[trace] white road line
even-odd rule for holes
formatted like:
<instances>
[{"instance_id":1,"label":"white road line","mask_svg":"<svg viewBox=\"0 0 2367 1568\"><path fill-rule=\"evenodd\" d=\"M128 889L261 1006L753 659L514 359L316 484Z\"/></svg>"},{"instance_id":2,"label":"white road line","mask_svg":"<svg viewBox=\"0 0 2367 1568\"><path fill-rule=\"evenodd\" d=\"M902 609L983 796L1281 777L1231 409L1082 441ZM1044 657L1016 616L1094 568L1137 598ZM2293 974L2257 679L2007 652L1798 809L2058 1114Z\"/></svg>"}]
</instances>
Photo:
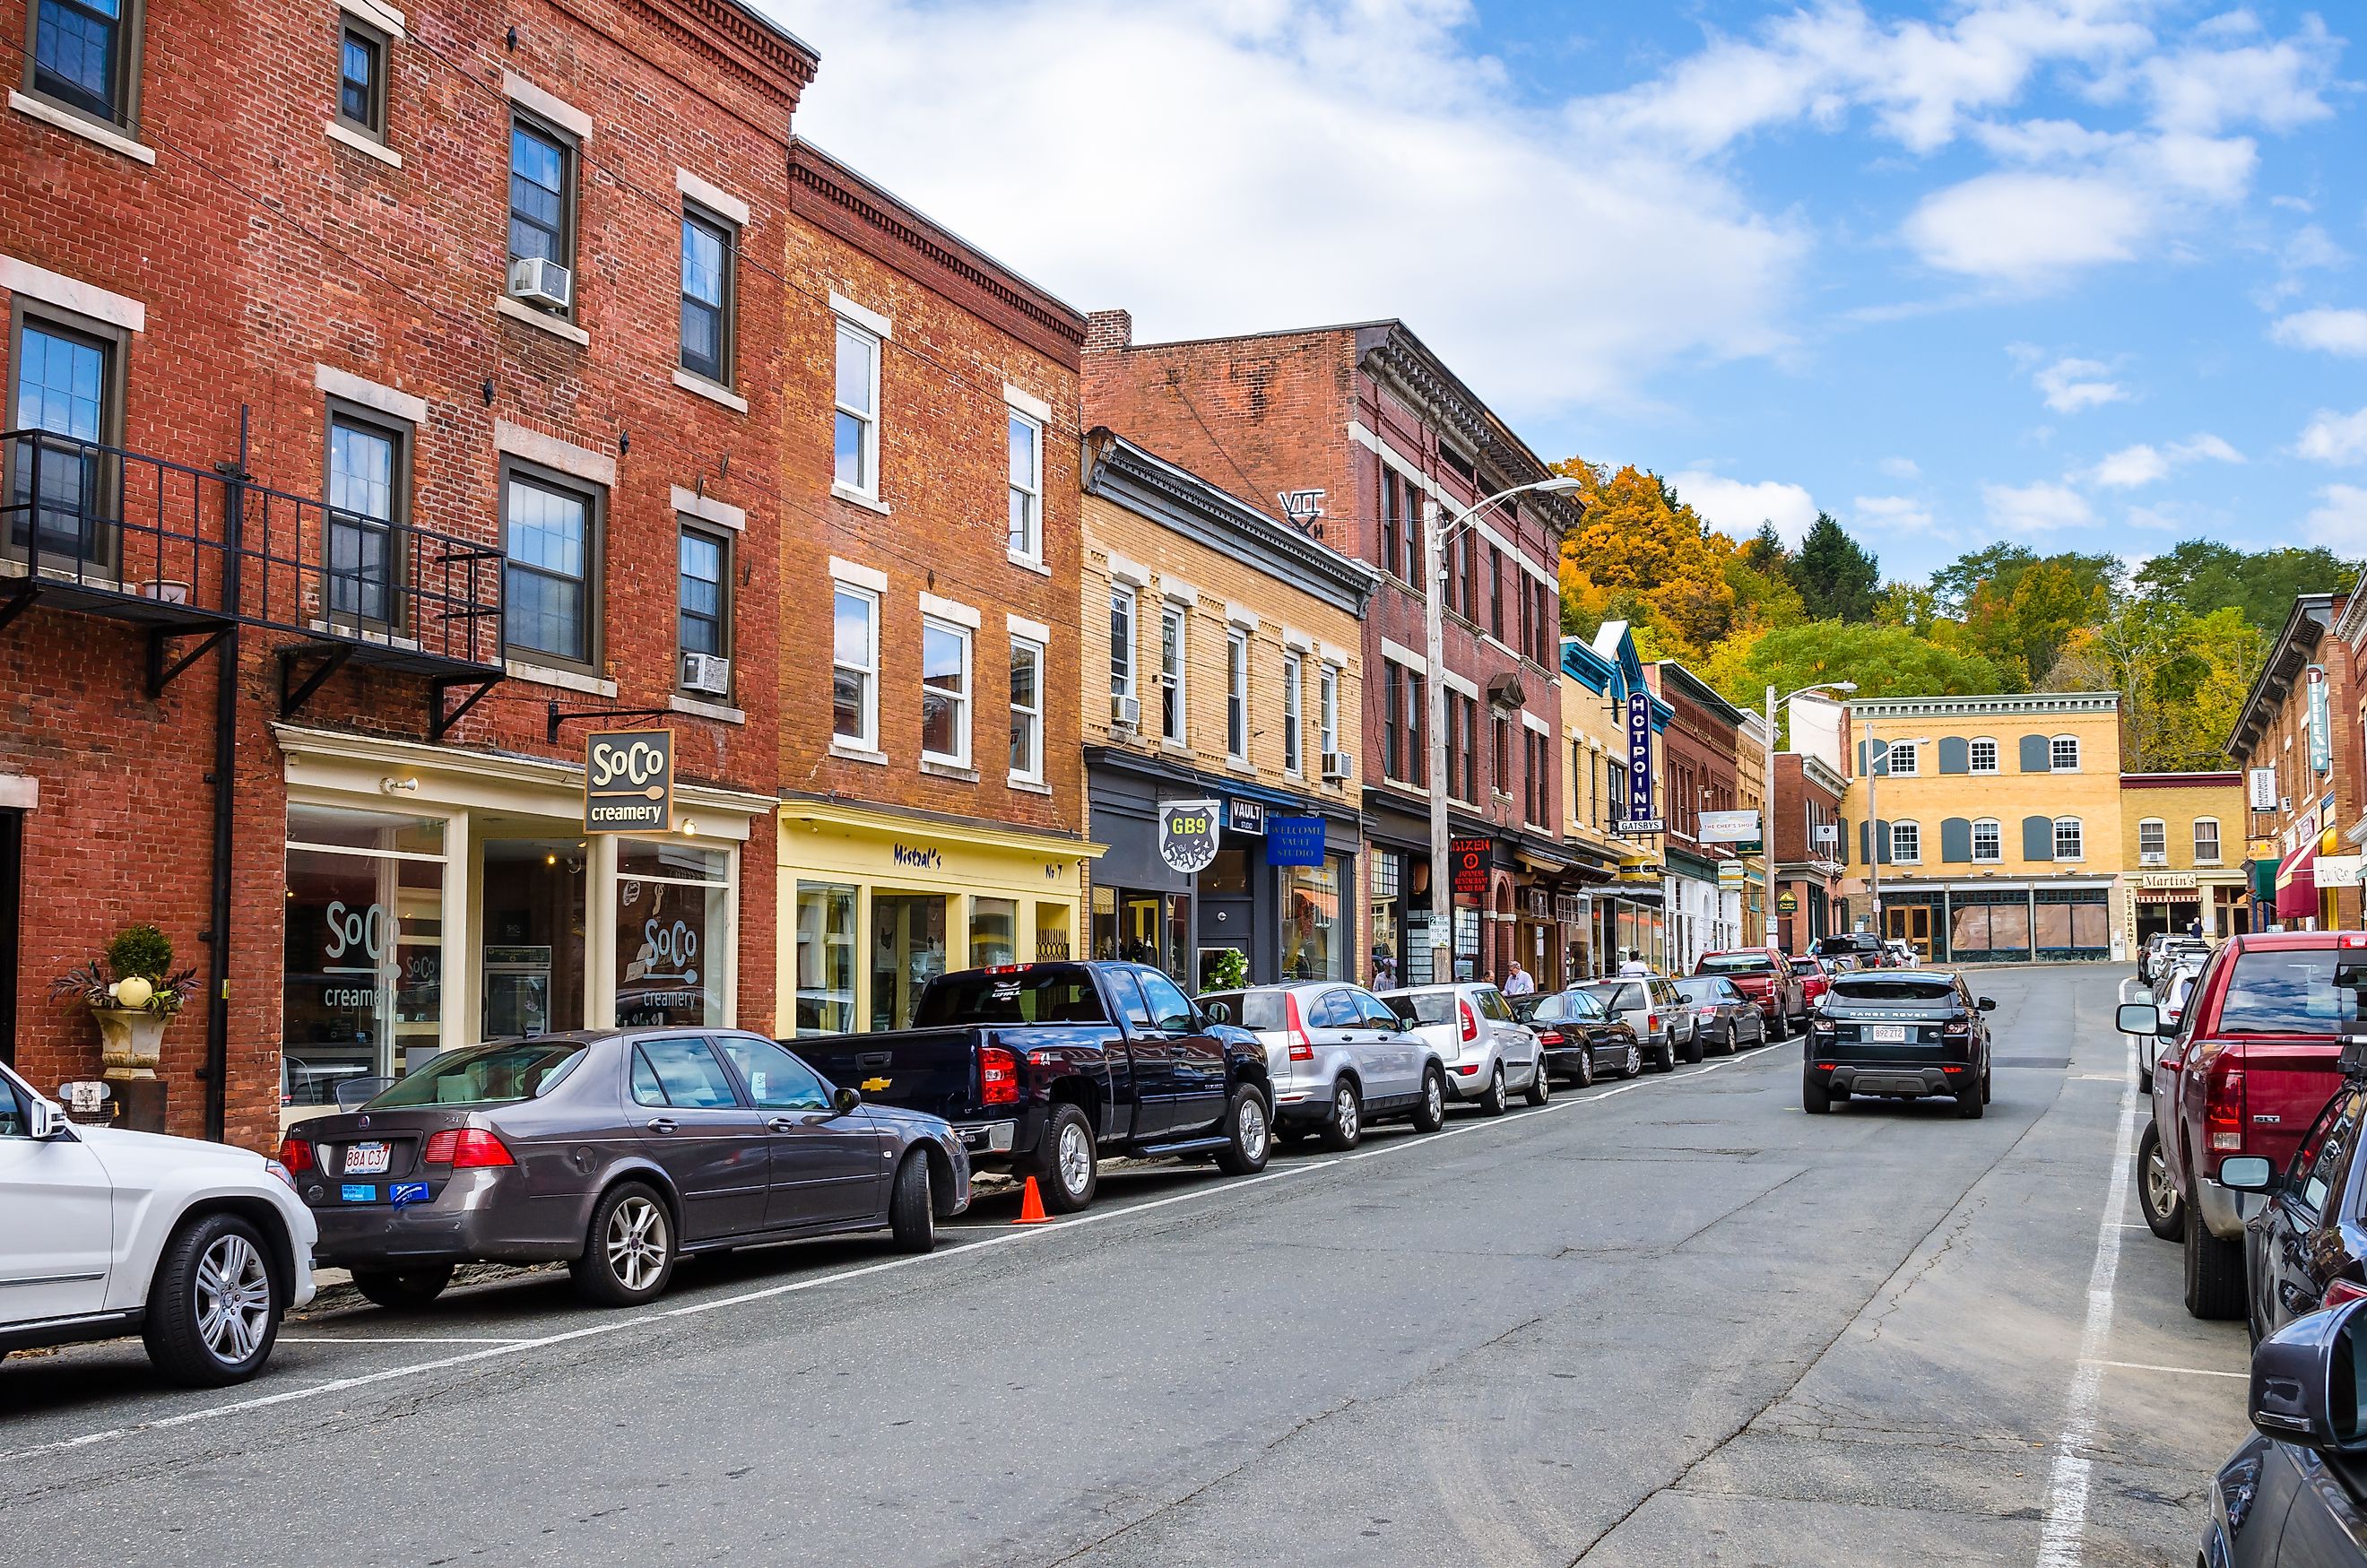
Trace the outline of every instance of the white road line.
<instances>
[{"instance_id":1,"label":"white road line","mask_svg":"<svg viewBox=\"0 0 2367 1568\"><path fill-rule=\"evenodd\" d=\"M2245 1380L2248 1381L2249 1373L2217 1370L2179 1367L2104 1359L2095 1364L2108 1368L2155 1372Z\"/></svg>"},{"instance_id":2,"label":"white road line","mask_svg":"<svg viewBox=\"0 0 2367 1568\"><path fill-rule=\"evenodd\" d=\"M2037 1560L2038 1568L2077 1568L2082 1560L2092 1460L2089 1457L2098 1439L2097 1414L2104 1363L2100 1356L2110 1335L2117 1266L2135 1132L2135 1047L2133 1040L2126 1044L2118 1131L2088 1292L2087 1314L2062 1429L2056 1440L2047 1489L2047 1507Z\"/></svg>"},{"instance_id":3,"label":"white road line","mask_svg":"<svg viewBox=\"0 0 2367 1568\"><path fill-rule=\"evenodd\" d=\"M324 1344L361 1344L483 1345L504 1346L523 1344L528 1341L514 1337L371 1337L368 1336L290 1335L283 1333L277 1337L277 1343Z\"/></svg>"},{"instance_id":4,"label":"white road line","mask_svg":"<svg viewBox=\"0 0 2367 1568\"><path fill-rule=\"evenodd\" d=\"M1098 1223L1116 1221L1171 1205L1221 1197L1247 1187L1317 1171L1386 1153L1433 1147L1444 1139L1478 1130L1518 1125L1523 1114L1467 1121L1444 1130L1349 1156L1301 1162L1183 1193L1004 1232L984 1239L921 1255L910 1255L726 1297L542 1337L487 1343L474 1351L339 1379L0 1453L0 1466L46 1454L85 1448L136 1435L187 1426L599 1336L730 1306L744 1304L934 1261L941 1261L993 1247L1015 1244ZM1548 1103L1539 1113L1557 1106L1592 1104L1649 1083L1639 1078L1605 1092ZM1746 1057L1730 1057L1673 1075L1665 1082L1697 1077Z\"/></svg>"}]
</instances>

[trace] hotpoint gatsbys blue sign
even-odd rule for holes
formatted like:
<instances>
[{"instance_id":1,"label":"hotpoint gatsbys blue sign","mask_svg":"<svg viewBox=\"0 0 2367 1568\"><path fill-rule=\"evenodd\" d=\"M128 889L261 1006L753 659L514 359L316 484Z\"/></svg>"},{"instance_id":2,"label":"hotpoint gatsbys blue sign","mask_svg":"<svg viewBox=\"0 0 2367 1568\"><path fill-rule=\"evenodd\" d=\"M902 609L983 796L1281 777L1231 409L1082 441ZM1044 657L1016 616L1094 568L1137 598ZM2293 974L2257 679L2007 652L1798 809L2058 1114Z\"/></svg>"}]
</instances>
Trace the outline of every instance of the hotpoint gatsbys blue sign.
<instances>
[{"instance_id":1,"label":"hotpoint gatsbys blue sign","mask_svg":"<svg viewBox=\"0 0 2367 1568\"><path fill-rule=\"evenodd\" d=\"M1326 849L1324 818L1318 816L1295 816L1273 815L1266 819L1266 858L1269 864L1281 867L1319 867L1324 863Z\"/></svg>"},{"instance_id":2,"label":"hotpoint gatsbys blue sign","mask_svg":"<svg viewBox=\"0 0 2367 1568\"><path fill-rule=\"evenodd\" d=\"M1628 835L1655 834L1663 830L1664 823L1653 815L1654 795L1651 749L1651 699L1648 690L1640 688L1628 692L1625 701L1627 758L1626 773L1626 810L1625 818L1614 824L1616 832Z\"/></svg>"}]
</instances>

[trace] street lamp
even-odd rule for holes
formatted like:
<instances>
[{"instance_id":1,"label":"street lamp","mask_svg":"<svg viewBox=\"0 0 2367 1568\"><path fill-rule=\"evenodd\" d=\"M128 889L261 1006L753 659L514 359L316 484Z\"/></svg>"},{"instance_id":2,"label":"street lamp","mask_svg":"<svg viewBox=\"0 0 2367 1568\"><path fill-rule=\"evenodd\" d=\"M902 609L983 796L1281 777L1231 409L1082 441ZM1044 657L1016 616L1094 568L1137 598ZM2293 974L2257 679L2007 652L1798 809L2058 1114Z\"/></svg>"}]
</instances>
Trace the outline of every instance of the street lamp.
<instances>
[{"instance_id":1,"label":"street lamp","mask_svg":"<svg viewBox=\"0 0 2367 1568\"><path fill-rule=\"evenodd\" d=\"M1842 680L1805 685L1779 698L1776 685L1770 683L1765 690L1765 713L1766 739L1763 782L1761 856L1767 878L1766 897L1772 901L1776 897L1772 825L1777 794L1777 716L1779 707L1799 696L1820 692L1852 694L1858 690L1857 682Z\"/></svg>"},{"instance_id":2,"label":"street lamp","mask_svg":"<svg viewBox=\"0 0 2367 1568\"><path fill-rule=\"evenodd\" d=\"M1489 509L1520 493L1565 494L1584 488L1580 479L1557 476L1505 489L1458 510L1433 491L1429 494L1425 521L1425 623L1426 636L1429 813L1431 846L1432 983L1453 983L1454 905L1451 886L1447 799L1444 666L1442 589L1447 536L1473 524ZM1452 521L1441 523L1445 510L1456 513Z\"/></svg>"}]
</instances>

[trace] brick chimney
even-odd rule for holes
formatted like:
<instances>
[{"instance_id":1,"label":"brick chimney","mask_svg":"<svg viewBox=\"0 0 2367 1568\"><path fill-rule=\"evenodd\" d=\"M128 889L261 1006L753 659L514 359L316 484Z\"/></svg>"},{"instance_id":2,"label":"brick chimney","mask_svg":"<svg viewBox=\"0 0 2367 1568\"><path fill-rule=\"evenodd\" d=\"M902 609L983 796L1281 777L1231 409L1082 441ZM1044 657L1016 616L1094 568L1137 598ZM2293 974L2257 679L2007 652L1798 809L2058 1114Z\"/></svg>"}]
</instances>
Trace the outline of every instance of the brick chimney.
<instances>
[{"instance_id":1,"label":"brick chimney","mask_svg":"<svg viewBox=\"0 0 2367 1568\"><path fill-rule=\"evenodd\" d=\"M1124 310L1106 310L1089 312L1088 330L1083 351L1089 354L1128 348L1131 344L1132 326L1130 311Z\"/></svg>"}]
</instances>

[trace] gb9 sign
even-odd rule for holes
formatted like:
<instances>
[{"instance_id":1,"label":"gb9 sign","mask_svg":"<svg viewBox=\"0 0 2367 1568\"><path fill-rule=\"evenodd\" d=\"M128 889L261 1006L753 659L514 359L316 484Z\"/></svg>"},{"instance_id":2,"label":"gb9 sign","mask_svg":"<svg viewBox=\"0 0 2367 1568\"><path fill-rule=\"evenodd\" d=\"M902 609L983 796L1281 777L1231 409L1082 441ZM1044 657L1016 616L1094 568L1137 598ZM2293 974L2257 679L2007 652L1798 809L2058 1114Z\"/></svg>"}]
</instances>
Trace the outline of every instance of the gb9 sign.
<instances>
[{"instance_id":1,"label":"gb9 sign","mask_svg":"<svg viewBox=\"0 0 2367 1568\"><path fill-rule=\"evenodd\" d=\"M674 735L670 729L593 733L587 738L584 829L588 833L663 832L671 830Z\"/></svg>"}]
</instances>

